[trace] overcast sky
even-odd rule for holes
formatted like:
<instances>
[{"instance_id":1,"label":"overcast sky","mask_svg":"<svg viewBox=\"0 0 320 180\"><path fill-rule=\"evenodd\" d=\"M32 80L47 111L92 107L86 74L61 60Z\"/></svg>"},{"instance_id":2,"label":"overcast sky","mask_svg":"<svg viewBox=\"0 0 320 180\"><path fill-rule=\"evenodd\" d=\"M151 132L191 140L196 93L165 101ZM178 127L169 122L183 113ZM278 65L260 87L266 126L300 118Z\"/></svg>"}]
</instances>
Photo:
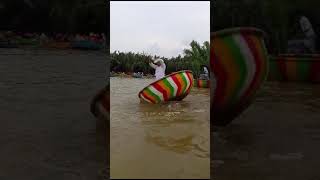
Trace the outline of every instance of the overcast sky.
<instances>
[{"instance_id":1,"label":"overcast sky","mask_svg":"<svg viewBox=\"0 0 320 180\"><path fill-rule=\"evenodd\" d=\"M121 2L114 1L110 3L110 48L112 52L116 50L124 52L144 52L152 55L156 55L168 57L183 55L183 49L188 48L191 41L195 40L202 44L205 41L210 41L210 1L194 2L190 1L182 2L172 2L164 1L145 2L141 1Z\"/></svg>"}]
</instances>

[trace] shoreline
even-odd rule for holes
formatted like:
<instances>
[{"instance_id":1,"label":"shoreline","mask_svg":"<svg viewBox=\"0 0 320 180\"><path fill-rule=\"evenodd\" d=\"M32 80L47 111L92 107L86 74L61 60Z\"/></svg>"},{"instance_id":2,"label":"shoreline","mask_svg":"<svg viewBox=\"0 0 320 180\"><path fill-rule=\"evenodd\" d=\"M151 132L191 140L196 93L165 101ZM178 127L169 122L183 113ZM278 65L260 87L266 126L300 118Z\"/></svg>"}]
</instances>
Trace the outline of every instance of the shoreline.
<instances>
[{"instance_id":1,"label":"shoreline","mask_svg":"<svg viewBox=\"0 0 320 180\"><path fill-rule=\"evenodd\" d=\"M0 47L0 51L1 49L6 50L14 50L18 49L31 50L73 50L90 51L106 51L110 49L108 47L104 47L100 49L87 49L83 48L67 47L60 47L62 48L57 47L53 47L41 46L42 45L38 46L22 45L23 46L13 47Z\"/></svg>"},{"instance_id":2,"label":"shoreline","mask_svg":"<svg viewBox=\"0 0 320 180\"><path fill-rule=\"evenodd\" d=\"M3 56L13 56L30 55L34 56L45 55L59 55L63 56L68 55L84 55L93 54L99 56L106 56L107 58L107 51L105 50L91 50L71 49L65 49L45 48L38 48L30 47L27 47L23 48L0 48L0 55Z\"/></svg>"},{"instance_id":3,"label":"shoreline","mask_svg":"<svg viewBox=\"0 0 320 180\"><path fill-rule=\"evenodd\" d=\"M133 73L135 72L120 72L114 73L116 72L110 72L110 77L120 77L125 78L123 77L131 78L136 78L134 77L133 77ZM143 79L150 79L154 78L154 75L150 74L147 74L142 77L140 78Z\"/></svg>"}]
</instances>

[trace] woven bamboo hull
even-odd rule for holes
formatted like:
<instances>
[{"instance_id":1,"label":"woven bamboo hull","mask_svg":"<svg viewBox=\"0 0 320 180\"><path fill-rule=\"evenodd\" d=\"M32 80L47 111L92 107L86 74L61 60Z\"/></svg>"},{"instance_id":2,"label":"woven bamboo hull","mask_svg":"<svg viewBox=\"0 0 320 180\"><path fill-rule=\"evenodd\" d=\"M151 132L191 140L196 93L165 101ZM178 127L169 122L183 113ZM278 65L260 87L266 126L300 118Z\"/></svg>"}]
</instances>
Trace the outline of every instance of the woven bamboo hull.
<instances>
[{"instance_id":1,"label":"woven bamboo hull","mask_svg":"<svg viewBox=\"0 0 320 180\"><path fill-rule=\"evenodd\" d=\"M166 76L163 78L152 83L139 92L138 96L141 100L146 102L155 104L158 103L170 101L180 101L186 97L189 93L193 85L193 75L191 71L186 70L184 71L179 71Z\"/></svg>"},{"instance_id":2,"label":"woven bamboo hull","mask_svg":"<svg viewBox=\"0 0 320 180\"><path fill-rule=\"evenodd\" d=\"M91 103L91 104L90 108L93 115L99 119L109 119L110 107L110 91L109 86L107 86L101 90L96 94Z\"/></svg>"},{"instance_id":3,"label":"woven bamboo hull","mask_svg":"<svg viewBox=\"0 0 320 180\"><path fill-rule=\"evenodd\" d=\"M203 88L209 88L210 86L210 80L206 80L196 79L194 81L194 87Z\"/></svg>"},{"instance_id":4,"label":"woven bamboo hull","mask_svg":"<svg viewBox=\"0 0 320 180\"><path fill-rule=\"evenodd\" d=\"M263 38L263 32L254 28L234 28L216 32L211 34L211 45L210 65L216 79L216 87L211 89L211 119L214 125L225 125L229 123L242 113L251 103L256 93L266 78L268 70L268 62L267 53ZM211 83L213 83L215 79L211 79Z\"/></svg>"},{"instance_id":5,"label":"woven bamboo hull","mask_svg":"<svg viewBox=\"0 0 320 180\"><path fill-rule=\"evenodd\" d=\"M270 57L269 70L268 80L273 81L291 81L309 83L320 83L320 54L309 55L305 54L300 55L296 54L283 54L285 55L273 56Z\"/></svg>"}]
</instances>

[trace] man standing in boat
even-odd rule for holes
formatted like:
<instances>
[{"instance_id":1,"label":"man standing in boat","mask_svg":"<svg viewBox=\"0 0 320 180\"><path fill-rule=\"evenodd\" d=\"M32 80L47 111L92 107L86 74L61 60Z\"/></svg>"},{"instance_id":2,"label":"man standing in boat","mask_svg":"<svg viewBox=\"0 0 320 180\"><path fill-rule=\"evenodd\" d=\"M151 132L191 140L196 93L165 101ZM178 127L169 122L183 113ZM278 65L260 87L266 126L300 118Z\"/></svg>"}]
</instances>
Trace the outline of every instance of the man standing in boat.
<instances>
[{"instance_id":1,"label":"man standing in boat","mask_svg":"<svg viewBox=\"0 0 320 180\"><path fill-rule=\"evenodd\" d=\"M199 79L204 80L209 80L210 79L209 75L210 77L208 67L204 65L202 65L201 68L203 69L203 73L201 74L200 75Z\"/></svg>"},{"instance_id":2,"label":"man standing in boat","mask_svg":"<svg viewBox=\"0 0 320 180\"><path fill-rule=\"evenodd\" d=\"M317 40L317 36L310 21L309 20L306 16L300 15L303 13L298 12L297 18L298 22L296 29L299 30L295 32L295 36L299 38L291 40L288 41L288 48L287 52L290 53L299 54L303 54L316 53L316 48L317 46L316 42Z\"/></svg>"},{"instance_id":3,"label":"man standing in boat","mask_svg":"<svg viewBox=\"0 0 320 180\"><path fill-rule=\"evenodd\" d=\"M317 38L316 34L313 29L313 27L308 18L304 16L300 16L300 25L303 32L305 36L304 43L307 48L308 48L309 52L314 53L315 53L316 42L316 38Z\"/></svg>"},{"instance_id":4,"label":"man standing in boat","mask_svg":"<svg viewBox=\"0 0 320 180\"><path fill-rule=\"evenodd\" d=\"M154 60L155 61L149 63L152 68L155 69L155 74L156 80L158 80L164 77L165 75L166 66L163 60L161 59L158 59Z\"/></svg>"}]
</instances>

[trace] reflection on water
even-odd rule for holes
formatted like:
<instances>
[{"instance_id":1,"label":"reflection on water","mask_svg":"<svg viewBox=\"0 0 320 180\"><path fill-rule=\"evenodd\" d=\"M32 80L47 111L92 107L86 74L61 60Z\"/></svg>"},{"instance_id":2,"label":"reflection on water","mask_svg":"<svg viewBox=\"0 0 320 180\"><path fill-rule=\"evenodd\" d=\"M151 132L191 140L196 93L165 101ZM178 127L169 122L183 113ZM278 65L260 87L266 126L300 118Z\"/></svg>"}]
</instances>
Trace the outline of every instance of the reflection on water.
<instances>
[{"instance_id":1,"label":"reflection on water","mask_svg":"<svg viewBox=\"0 0 320 180\"><path fill-rule=\"evenodd\" d=\"M320 84L304 84L277 82L266 82L259 92L253 104L238 118L225 128L213 128L213 139L214 143L213 156L213 172L212 176L218 179L232 179L236 177L241 180L252 179L259 179L263 180L276 179L319 179L320 175L315 167L319 165L320 157L318 153L320 149L320 126L319 122L320 118Z\"/></svg>"},{"instance_id":2,"label":"reflection on water","mask_svg":"<svg viewBox=\"0 0 320 180\"><path fill-rule=\"evenodd\" d=\"M140 90L152 82L152 79L111 78L111 133L110 142L111 150L110 155L111 160L110 164L111 178L209 178L210 170L210 163L209 144L210 140L209 123L209 90L194 88L188 96L183 101L166 103L154 105L145 103L141 103L137 95Z\"/></svg>"}]
</instances>

